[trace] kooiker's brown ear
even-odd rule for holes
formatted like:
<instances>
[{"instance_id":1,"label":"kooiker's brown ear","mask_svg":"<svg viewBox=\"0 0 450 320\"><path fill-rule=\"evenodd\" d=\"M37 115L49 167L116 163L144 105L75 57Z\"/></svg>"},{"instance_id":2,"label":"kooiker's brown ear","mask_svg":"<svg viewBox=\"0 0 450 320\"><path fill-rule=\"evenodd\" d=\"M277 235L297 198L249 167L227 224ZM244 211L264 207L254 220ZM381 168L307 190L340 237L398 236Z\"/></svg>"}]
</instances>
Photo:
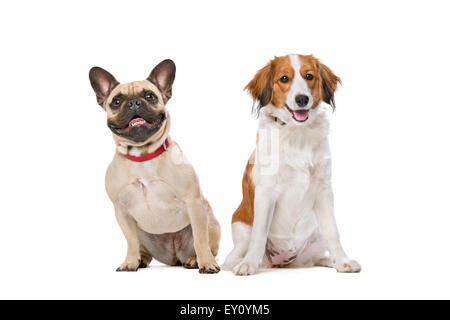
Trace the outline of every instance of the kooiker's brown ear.
<instances>
[{"instance_id":1,"label":"kooiker's brown ear","mask_svg":"<svg viewBox=\"0 0 450 320\"><path fill-rule=\"evenodd\" d=\"M253 106L253 113L259 115L261 108L267 105L271 101L272 97L271 74L271 65L270 63L258 71L254 77L247 85L244 89L249 91L253 98L255 102Z\"/></svg>"},{"instance_id":2,"label":"kooiker's brown ear","mask_svg":"<svg viewBox=\"0 0 450 320\"><path fill-rule=\"evenodd\" d=\"M334 94L337 88L338 83L341 84L341 79L337 76L324 64L320 63L320 75L322 80L322 84L321 88L322 96L323 101L330 105L333 109L333 112L335 109Z\"/></svg>"},{"instance_id":3,"label":"kooiker's brown ear","mask_svg":"<svg viewBox=\"0 0 450 320\"><path fill-rule=\"evenodd\" d=\"M96 94L98 104L104 108L104 103L106 99L111 92L119 83L109 72L99 67L92 67L89 73L89 77L92 87Z\"/></svg>"}]
</instances>

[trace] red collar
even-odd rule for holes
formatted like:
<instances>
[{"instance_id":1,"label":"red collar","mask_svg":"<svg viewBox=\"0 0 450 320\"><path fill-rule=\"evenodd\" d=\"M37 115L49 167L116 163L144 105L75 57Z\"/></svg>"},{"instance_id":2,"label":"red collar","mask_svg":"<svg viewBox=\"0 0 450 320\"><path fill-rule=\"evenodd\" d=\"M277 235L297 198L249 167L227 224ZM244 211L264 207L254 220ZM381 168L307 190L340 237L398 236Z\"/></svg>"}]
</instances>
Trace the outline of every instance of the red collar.
<instances>
[{"instance_id":1,"label":"red collar","mask_svg":"<svg viewBox=\"0 0 450 320\"><path fill-rule=\"evenodd\" d=\"M141 156L124 155L126 158L132 161L138 162L142 162L150 160L158 156L164 152L169 146L169 142L167 138L166 139L162 145L157 149L154 152Z\"/></svg>"}]
</instances>

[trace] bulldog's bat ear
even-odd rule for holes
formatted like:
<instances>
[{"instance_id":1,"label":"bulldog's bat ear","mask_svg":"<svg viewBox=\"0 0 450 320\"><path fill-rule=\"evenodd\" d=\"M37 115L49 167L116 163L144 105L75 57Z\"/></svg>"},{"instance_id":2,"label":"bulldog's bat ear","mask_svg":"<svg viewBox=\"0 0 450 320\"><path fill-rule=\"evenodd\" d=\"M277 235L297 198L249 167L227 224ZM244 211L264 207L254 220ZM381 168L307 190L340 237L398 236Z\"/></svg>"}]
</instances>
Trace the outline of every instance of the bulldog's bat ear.
<instances>
[{"instance_id":1,"label":"bulldog's bat ear","mask_svg":"<svg viewBox=\"0 0 450 320\"><path fill-rule=\"evenodd\" d=\"M109 72L99 67L93 67L89 73L89 77L92 87L96 94L98 104L104 108L105 108L104 103L106 99L111 92L119 83Z\"/></svg>"},{"instance_id":2,"label":"bulldog's bat ear","mask_svg":"<svg viewBox=\"0 0 450 320\"><path fill-rule=\"evenodd\" d=\"M172 85L174 81L175 77L176 69L175 63L170 59L166 59L158 64L152 71L147 79L151 82L155 84L164 95L166 99L166 101L171 98L172 94Z\"/></svg>"}]
</instances>

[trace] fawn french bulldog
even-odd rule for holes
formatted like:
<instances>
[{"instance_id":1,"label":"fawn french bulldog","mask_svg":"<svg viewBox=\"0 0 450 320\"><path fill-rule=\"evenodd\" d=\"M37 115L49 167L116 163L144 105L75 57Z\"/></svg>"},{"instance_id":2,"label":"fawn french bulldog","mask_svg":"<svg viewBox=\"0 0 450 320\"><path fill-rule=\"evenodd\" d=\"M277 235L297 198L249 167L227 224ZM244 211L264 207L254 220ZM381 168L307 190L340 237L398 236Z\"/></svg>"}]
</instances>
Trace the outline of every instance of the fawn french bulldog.
<instances>
[{"instance_id":1,"label":"fawn french bulldog","mask_svg":"<svg viewBox=\"0 0 450 320\"><path fill-rule=\"evenodd\" d=\"M153 258L168 265L181 265L187 268L199 268L199 273L217 273L220 269L215 259L218 251L220 236L220 227L209 204L202 194L197 177L192 166L183 156L181 149L169 136L170 116L165 106L171 97L176 68L172 60L164 60L155 67L146 80L121 84L108 72L98 67L91 68L89 75L90 81L96 95L98 104L106 111L108 128L112 131L116 147L116 152L106 174L106 189L115 209L115 215L126 239L128 248L125 260L116 271L134 271L148 266Z\"/></svg>"}]
</instances>

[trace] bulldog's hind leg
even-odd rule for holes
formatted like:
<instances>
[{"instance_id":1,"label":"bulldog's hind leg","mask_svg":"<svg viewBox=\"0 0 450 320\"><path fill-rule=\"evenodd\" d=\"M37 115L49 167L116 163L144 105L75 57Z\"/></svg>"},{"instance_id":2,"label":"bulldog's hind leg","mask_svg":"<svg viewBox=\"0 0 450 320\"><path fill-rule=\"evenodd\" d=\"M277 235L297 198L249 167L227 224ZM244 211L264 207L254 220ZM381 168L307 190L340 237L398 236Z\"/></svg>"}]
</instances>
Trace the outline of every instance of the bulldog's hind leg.
<instances>
[{"instance_id":1,"label":"bulldog's hind leg","mask_svg":"<svg viewBox=\"0 0 450 320\"><path fill-rule=\"evenodd\" d=\"M227 257L222 267L225 270L231 270L238 264L239 264L247 252L250 240L251 233L252 227L244 223L240 222L236 222L232 224L232 239L233 237L234 248L231 252Z\"/></svg>"},{"instance_id":2,"label":"bulldog's hind leg","mask_svg":"<svg viewBox=\"0 0 450 320\"><path fill-rule=\"evenodd\" d=\"M147 268L151 262L152 261L152 257L148 252L147 250L141 247L140 254L140 261L139 268Z\"/></svg>"},{"instance_id":3,"label":"bulldog's hind leg","mask_svg":"<svg viewBox=\"0 0 450 320\"><path fill-rule=\"evenodd\" d=\"M175 249L175 253L177 260L177 264L189 269L194 269L198 268L194 246L194 242L192 228L190 225L176 233L174 238L173 243Z\"/></svg>"}]
</instances>

